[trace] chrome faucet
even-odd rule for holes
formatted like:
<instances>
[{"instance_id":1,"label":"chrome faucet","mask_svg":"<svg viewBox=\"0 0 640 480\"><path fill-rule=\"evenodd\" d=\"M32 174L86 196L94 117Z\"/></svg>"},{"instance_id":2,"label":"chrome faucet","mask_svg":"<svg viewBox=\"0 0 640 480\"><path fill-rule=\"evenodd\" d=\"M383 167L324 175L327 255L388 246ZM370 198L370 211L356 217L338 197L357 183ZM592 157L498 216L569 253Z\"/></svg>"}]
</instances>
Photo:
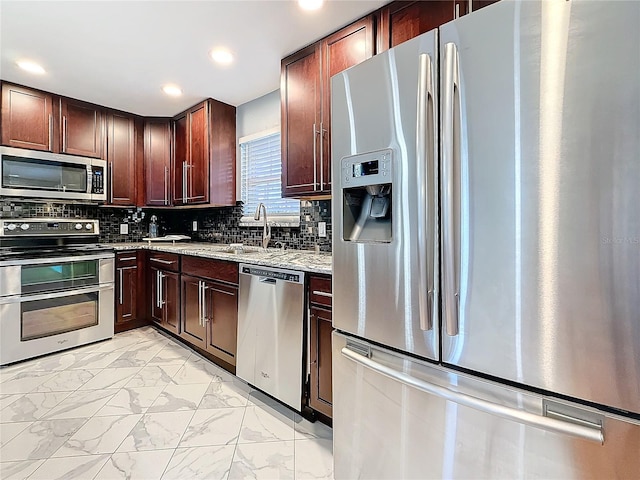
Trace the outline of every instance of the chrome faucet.
<instances>
[{"instance_id":1,"label":"chrome faucet","mask_svg":"<svg viewBox=\"0 0 640 480\"><path fill-rule=\"evenodd\" d=\"M263 230L262 245L264 249L266 249L270 240L271 236L271 228L267 222L267 215L266 206L262 202L258 204L254 217L255 221L260 220L260 210L262 207L263 219Z\"/></svg>"}]
</instances>

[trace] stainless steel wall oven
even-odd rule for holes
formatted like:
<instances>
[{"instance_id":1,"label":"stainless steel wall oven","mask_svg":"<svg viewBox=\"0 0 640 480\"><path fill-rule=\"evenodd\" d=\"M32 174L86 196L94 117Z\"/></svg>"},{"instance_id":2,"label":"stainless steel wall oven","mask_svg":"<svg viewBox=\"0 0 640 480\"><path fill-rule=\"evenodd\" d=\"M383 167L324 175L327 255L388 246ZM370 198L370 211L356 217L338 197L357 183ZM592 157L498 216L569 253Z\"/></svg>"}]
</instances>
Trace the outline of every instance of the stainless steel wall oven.
<instances>
[{"instance_id":1,"label":"stainless steel wall oven","mask_svg":"<svg viewBox=\"0 0 640 480\"><path fill-rule=\"evenodd\" d=\"M110 249L91 242L97 240L98 224L95 220L84 221L64 219L30 219L26 220L0 220L0 332L0 364L6 364L84 344L112 337L114 321L114 252Z\"/></svg>"}]
</instances>

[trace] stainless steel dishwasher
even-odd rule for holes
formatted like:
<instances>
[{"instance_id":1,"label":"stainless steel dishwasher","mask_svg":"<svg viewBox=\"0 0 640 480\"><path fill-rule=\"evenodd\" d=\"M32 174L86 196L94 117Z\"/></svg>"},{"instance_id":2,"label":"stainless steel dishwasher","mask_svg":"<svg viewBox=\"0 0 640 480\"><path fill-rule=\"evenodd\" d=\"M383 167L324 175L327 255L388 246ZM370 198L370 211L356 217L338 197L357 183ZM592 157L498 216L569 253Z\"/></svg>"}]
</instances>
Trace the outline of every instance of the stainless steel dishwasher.
<instances>
[{"instance_id":1,"label":"stainless steel dishwasher","mask_svg":"<svg viewBox=\"0 0 640 480\"><path fill-rule=\"evenodd\" d=\"M252 265L241 264L240 268L236 375L298 411L301 409L303 365L304 272Z\"/></svg>"}]
</instances>

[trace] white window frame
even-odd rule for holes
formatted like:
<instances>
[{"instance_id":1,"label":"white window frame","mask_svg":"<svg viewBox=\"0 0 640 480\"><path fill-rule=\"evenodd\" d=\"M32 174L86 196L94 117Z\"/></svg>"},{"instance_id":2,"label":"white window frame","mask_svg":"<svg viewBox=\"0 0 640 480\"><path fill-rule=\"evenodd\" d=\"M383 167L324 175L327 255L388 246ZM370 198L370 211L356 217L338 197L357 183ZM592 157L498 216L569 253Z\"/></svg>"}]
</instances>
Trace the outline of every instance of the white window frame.
<instances>
[{"instance_id":1,"label":"white window frame","mask_svg":"<svg viewBox=\"0 0 640 480\"><path fill-rule=\"evenodd\" d=\"M238 176L238 190L240 198L244 201L242 197L242 184L245 180L242 174L242 144L264 137L278 133L280 133L280 127L276 127L265 130L246 136L240 137L238 141L238 151L239 157L238 166L240 174ZM297 214L275 215L270 213L268 204L267 207L267 215L269 225L277 227L299 227L300 223L300 209ZM249 227L262 226L263 222L262 216L257 222L254 218L254 212L248 212L243 210L243 215L240 219L239 226Z\"/></svg>"}]
</instances>

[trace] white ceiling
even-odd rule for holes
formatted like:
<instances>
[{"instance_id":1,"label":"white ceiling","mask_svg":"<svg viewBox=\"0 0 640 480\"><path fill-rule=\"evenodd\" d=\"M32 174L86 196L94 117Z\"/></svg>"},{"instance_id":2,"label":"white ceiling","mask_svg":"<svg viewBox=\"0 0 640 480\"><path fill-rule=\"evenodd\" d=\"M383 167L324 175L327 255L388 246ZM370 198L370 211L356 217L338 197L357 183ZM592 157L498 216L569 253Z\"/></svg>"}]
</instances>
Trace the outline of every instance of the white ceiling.
<instances>
[{"instance_id":1,"label":"white ceiling","mask_svg":"<svg viewBox=\"0 0 640 480\"><path fill-rule=\"evenodd\" d=\"M328 0L319 12L303 12L293 0L128 1L18 1L0 0L0 77L8 81L146 116L171 116L209 96L237 106L279 88L280 59L385 4L389 0ZM235 54L236 60L230 67L218 67L208 58L209 51L215 46L225 46ZM14 63L23 57L39 62L48 72L39 76L21 71ZM180 98L167 97L160 89L165 83L175 83L184 90Z\"/></svg>"}]
</instances>

